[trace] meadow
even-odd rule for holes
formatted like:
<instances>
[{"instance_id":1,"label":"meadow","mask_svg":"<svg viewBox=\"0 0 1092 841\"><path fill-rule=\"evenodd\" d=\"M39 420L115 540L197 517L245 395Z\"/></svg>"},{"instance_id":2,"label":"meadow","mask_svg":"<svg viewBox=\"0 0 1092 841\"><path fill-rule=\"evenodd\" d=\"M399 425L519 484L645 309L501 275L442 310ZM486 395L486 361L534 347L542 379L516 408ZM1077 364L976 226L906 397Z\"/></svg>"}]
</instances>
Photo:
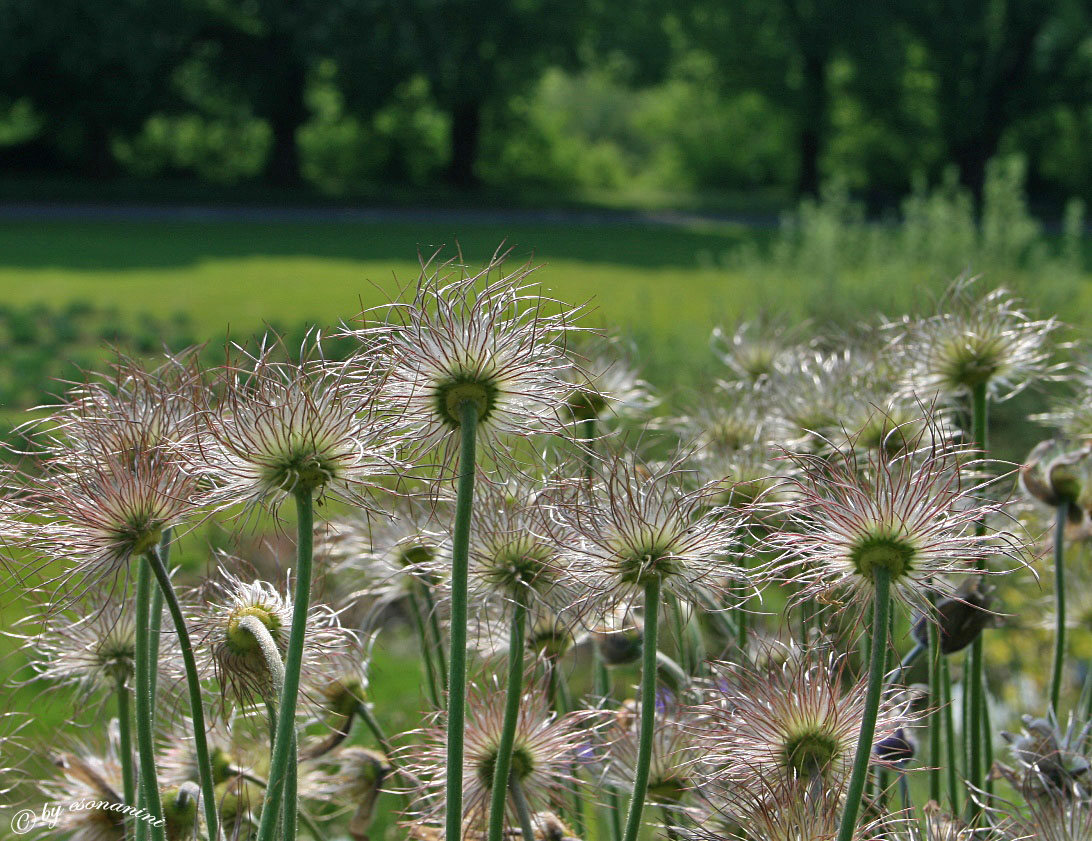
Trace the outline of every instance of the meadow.
<instances>
[{"instance_id":1,"label":"meadow","mask_svg":"<svg viewBox=\"0 0 1092 841\"><path fill-rule=\"evenodd\" d=\"M1067 321L1067 338L1082 338L1092 305L1082 211L1076 204L1061 225L1049 232L1030 216L1020 194L1019 175L998 175L981 219L975 217L963 196L942 190L915 193L898 220L870 220L837 189L787 215L777 230L757 230L717 220L659 223L576 224L563 218L542 223L484 222L447 215L437 220L356 222L140 221L6 221L0 228L0 407L13 446L20 442L9 430L85 370L104 366L116 348L140 358L154 358L159 351L206 343L205 362L222 362L225 339L244 342L272 327L294 346L313 324L334 329L365 309L383 304L416 281L419 257L456 258L474 268L485 264L499 247L510 248L509 267L527 261L539 267L531 277L550 298L588 304L583 324L606 329L632 348L633 363L661 398L660 418L684 411L687 391L708 392L725 370L710 339L717 327L729 335L745 320L758 320L765 330L803 340L815 333L849 337L879 316L930 315L955 276L965 270L982 271L984 288L1013 288L1033 313ZM407 625L375 649L371 675L375 713L388 732L398 733L418 724L413 712L423 694L423 671ZM1019 462L1042 435L1024 419L1048 407L1051 390L1033 388L991 411L992 454ZM40 688L30 687L6 695L12 709L37 709L29 733L44 740L68 716L68 695L56 692L44 703ZM190 575L209 569L208 548L226 546L233 538L230 526L214 521L183 537L175 557ZM995 669L1033 661L1047 650L1050 635L1036 631L1032 639L1004 633L993 638L987 660ZM284 537L259 518L242 540L283 561ZM15 645L0 639L0 678L20 677L27 672ZM3 623L10 630L27 607L16 591L3 598ZM384 798L373 826L373 838L397 838ZM1079 631L1072 644L1081 657L1092 654L1092 641ZM638 671L629 666L614 683L630 692ZM593 820L589 838L605 837Z\"/></svg>"}]
</instances>

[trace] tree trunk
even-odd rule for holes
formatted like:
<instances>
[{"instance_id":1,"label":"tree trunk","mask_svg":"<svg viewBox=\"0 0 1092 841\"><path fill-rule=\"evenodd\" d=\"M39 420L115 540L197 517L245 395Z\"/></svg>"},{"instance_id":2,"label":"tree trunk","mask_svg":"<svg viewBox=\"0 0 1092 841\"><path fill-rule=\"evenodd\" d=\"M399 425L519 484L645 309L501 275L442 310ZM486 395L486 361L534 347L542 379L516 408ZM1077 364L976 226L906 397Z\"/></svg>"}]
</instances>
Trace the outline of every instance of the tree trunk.
<instances>
[{"instance_id":1,"label":"tree trunk","mask_svg":"<svg viewBox=\"0 0 1092 841\"><path fill-rule=\"evenodd\" d=\"M272 144L266 168L266 177L271 183L281 186L299 186L302 182L301 161L297 132L309 116L305 99L307 78L306 68L288 60L288 53L282 52L279 56L278 72L269 80L276 97L270 101L270 109L267 115L272 135Z\"/></svg>"},{"instance_id":2,"label":"tree trunk","mask_svg":"<svg viewBox=\"0 0 1092 841\"><path fill-rule=\"evenodd\" d=\"M88 176L95 178L110 178L118 173L118 164L113 152L112 144L113 140L112 132L106 127L92 124L86 127L82 147L82 167Z\"/></svg>"},{"instance_id":3,"label":"tree trunk","mask_svg":"<svg viewBox=\"0 0 1092 841\"><path fill-rule=\"evenodd\" d=\"M829 100L827 85L827 63L825 58L814 55L807 55L804 60L800 123L797 140L798 144L799 166L797 185L797 195L817 195L820 187L820 160L827 131Z\"/></svg>"},{"instance_id":4,"label":"tree trunk","mask_svg":"<svg viewBox=\"0 0 1092 841\"><path fill-rule=\"evenodd\" d=\"M478 184L478 178L475 172L475 166L478 154L481 128L481 103L476 100L458 104L452 110L451 141L451 157L447 175L450 183L459 188L469 188Z\"/></svg>"}]
</instances>

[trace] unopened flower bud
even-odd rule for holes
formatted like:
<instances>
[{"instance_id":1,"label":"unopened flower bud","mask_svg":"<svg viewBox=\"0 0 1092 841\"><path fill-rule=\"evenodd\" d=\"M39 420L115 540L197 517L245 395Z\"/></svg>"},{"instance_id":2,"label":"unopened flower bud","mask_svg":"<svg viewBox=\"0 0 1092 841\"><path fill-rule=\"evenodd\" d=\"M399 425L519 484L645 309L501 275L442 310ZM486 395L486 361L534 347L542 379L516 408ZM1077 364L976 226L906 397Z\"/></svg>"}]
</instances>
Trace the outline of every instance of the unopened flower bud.
<instances>
[{"instance_id":1,"label":"unopened flower bud","mask_svg":"<svg viewBox=\"0 0 1092 841\"><path fill-rule=\"evenodd\" d=\"M954 598L942 598L936 603L935 617L920 616L914 624L913 635L916 641L923 645L928 645L930 620L938 623L939 631L940 651L946 655L955 653L969 646L989 623L992 617L990 610L991 599L982 582L978 580Z\"/></svg>"},{"instance_id":2,"label":"unopened flower bud","mask_svg":"<svg viewBox=\"0 0 1092 841\"><path fill-rule=\"evenodd\" d=\"M1064 505L1068 506L1070 519L1078 523L1081 518L1080 502L1084 493L1088 463L1089 449L1085 447L1077 449L1067 449L1062 441L1049 439L1040 443L1031 451L1026 462L1020 469L1020 482L1025 492L1037 501L1054 508Z\"/></svg>"},{"instance_id":3,"label":"unopened flower bud","mask_svg":"<svg viewBox=\"0 0 1092 841\"><path fill-rule=\"evenodd\" d=\"M595 643L604 662L609 667L615 667L627 665L637 662L641 656L643 636L643 631L635 626L620 631L594 634Z\"/></svg>"},{"instance_id":4,"label":"unopened flower bud","mask_svg":"<svg viewBox=\"0 0 1092 841\"><path fill-rule=\"evenodd\" d=\"M906 730L901 728L894 733L876 743L873 748L874 755L881 761L897 765L913 759L915 752L915 746Z\"/></svg>"},{"instance_id":5,"label":"unopened flower bud","mask_svg":"<svg viewBox=\"0 0 1092 841\"><path fill-rule=\"evenodd\" d=\"M182 841L196 837L197 827L197 810L200 790L194 782L186 782L175 791L167 794L163 799L162 803L166 837L167 841Z\"/></svg>"}]
</instances>

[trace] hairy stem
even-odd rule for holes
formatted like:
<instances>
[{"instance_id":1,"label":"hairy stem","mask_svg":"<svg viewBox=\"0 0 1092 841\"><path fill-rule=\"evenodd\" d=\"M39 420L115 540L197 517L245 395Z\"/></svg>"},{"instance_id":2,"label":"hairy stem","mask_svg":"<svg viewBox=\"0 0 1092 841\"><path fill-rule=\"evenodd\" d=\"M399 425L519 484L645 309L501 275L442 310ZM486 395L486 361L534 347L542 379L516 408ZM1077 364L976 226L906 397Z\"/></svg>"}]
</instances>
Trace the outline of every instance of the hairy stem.
<instances>
[{"instance_id":1,"label":"hairy stem","mask_svg":"<svg viewBox=\"0 0 1092 841\"><path fill-rule=\"evenodd\" d=\"M313 494L311 488L299 488L294 492L297 514L297 563L292 622L285 662L284 684L279 706L273 757L270 765L269 782L259 824L258 841L273 841L288 774L288 765L293 759L295 740L295 718L310 595L313 548ZM291 804L294 814L295 804Z\"/></svg>"},{"instance_id":2,"label":"hairy stem","mask_svg":"<svg viewBox=\"0 0 1092 841\"><path fill-rule=\"evenodd\" d=\"M476 458L476 431L478 416L476 404L465 400L459 407L461 437L458 470L456 508L452 552L448 718L447 726L446 797L446 839L462 838L462 805L466 678L467 594L468 576L469 540L472 513Z\"/></svg>"},{"instance_id":3,"label":"hairy stem","mask_svg":"<svg viewBox=\"0 0 1092 841\"><path fill-rule=\"evenodd\" d=\"M957 743L955 738L954 715L952 707L952 689L949 664L947 659L942 657L940 666L941 672L941 696L947 758L946 766L947 774L947 784L950 803L950 810L952 814L959 814L959 781L957 755Z\"/></svg>"},{"instance_id":4,"label":"hairy stem","mask_svg":"<svg viewBox=\"0 0 1092 841\"><path fill-rule=\"evenodd\" d=\"M509 785L521 832L522 839L534 839L533 821L530 809L521 785L515 774L510 774Z\"/></svg>"},{"instance_id":5,"label":"hairy stem","mask_svg":"<svg viewBox=\"0 0 1092 841\"><path fill-rule=\"evenodd\" d=\"M150 681L149 692L152 715L152 726L154 731L154 712L156 708L156 702L159 668L158 668L163 606L163 595L162 588L157 586L153 590L149 626L149 636L147 657ZM168 528L164 530L158 549L160 561L166 569L169 556L172 530ZM135 841L145 841L148 833L148 822L142 820L136 822ZM146 809L146 802L142 783L137 785L137 809Z\"/></svg>"},{"instance_id":6,"label":"hairy stem","mask_svg":"<svg viewBox=\"0 0 1092 841\"><path fill-rule=\"evenodd\" d=\"M889 628L890 588L890 572L882 567L876 567L874 573L874 596L869 657L870 665L864 711L851 777L848 785L846 799L837 841L851 841L855 835L857 820L867 779L872 751L878 713L883 691Z\"/></svg>"},{"instance_id":7,"label":"hairy stem","mask_svg":"<svg viewBox=\"0 0 1092 841\"><path fill-rule=\"evenodd\" d=\"M505 808L515 734L522 697L522 688L524 665L523 656L525 644L526 606L518 599L513 610L509 648L508 671L505 708L500 739L495 760L488 828L488 841L501 841L504 832Z\"/></svg>"},{"instance_id":8,"label":"hairy stem","mask_svg":"<svg viewBox=\"0 0 1092 841\"><path fill-rule=\"evenodd\" d=\"M130 691L126 684L126 676L122 673L118 673L115 685L118 718L121 760L122 767L124 800L125 804L131 806L135 804L136 792L135 773L133 751L131 734L132 730L132 718L130 708Z\"/></svg>"},{"instance_id":9,"label":"hairy stem","mask_svg":"<svg viewBox=\"0 0 1092 841\"><path fill-rule=\"evenodd\" d=\"M1056 624L1053 669L1051 685L1051 707L1058 721L1059 705L1063 677L1066 646L1066 605L1064 551L1064 534L1068 508L1067 503L1057 507L1054 537L1054 579L1056 618Z\"/></svg>"},{"instance_id":10,"label":"hairy stem","mask_svg":"<svg viewBox=\"0 0 1092 841\"><path fill-rule=\"evenodd\" d=\"M601 811L606 813L605 823L609 833L609 841L621 841L621 828L620 807L618 793L614 787L608 784L604 786L606 803ZM593 645L594 671L594 688L596 697L601 699L605 708L610 708L611 681L609 673L598 645Z\"/></svg>"},{"instance_id":11,"label":"hairy stem","mask_svg":"<svg viewBox=\"0 0 1092 841\"><path fill-rule=\"evenodd\" d=\"M657 679L657 648L658 618L660 599L660 578L654 575L645 586L645 621L642 656L642 663L639 741L632 794L624 833L622 841L636 841L641 825L642 813L646 798L654 735Z\"/></svg>"},{"instance_id":12,"label":"hairy stem","mask_svg":"<svg viewBox=\"0 0 1092 841\"><path fill-rule=\"evenodd\" d=\"M930 708L929 719L929 798L939 804L941 800L941 779L942 757L941 759L943 698L941 675L942 667L942 655L940 649L939 628L935 621L930 621L928 625L929 641L929 704Z\"/></svg>"},{"instance_id":13,"label":"hairy stem","mask_svg":"<svg viewBox=\"0 0 1092 841\"><path fill-rule=\"evenodd\" d=\"M981 813L981 808L972 792L984 790L985 772L983 757L984 740L982 726L985 689L983 643L985 632L979 634L972 644L969 657L968 703L968 718L965 737L967 743L968 765L967 781L968 791L967 807L969 824L976 825ZM980 383L974 387L972 394L972 432L975 446L985 455L988 444L987 432L988 404L986 383ZM986 533L986 523L982 518L976 525L976 535L981 536Z\"/></svg>"},{"instance_id":14,"label":"hairy stem","mask_svg":"<svg viewBox=\"0 0 1092 841\"><path fill-rule=\"evenodd\" d=\"M150 609L152 585L150 564L138 560L136 599L135 660L135 719L139 757L140 773L147 811L157 819L163 817L163 812L155 763L155 752L150 689L150 673L152 664L148 654ZM149 831L154 841L165 841L164 828L151 825Z\"/></svg>"},{"instance_id":15,"label":"hairy stem","mask_svg":"<svg viewBox=\"0 0 1092 841\"><path fill-rule=\"evenodd\" d=\"M155 575L175 628L187 681L194 740L194 748L197 762L207 827L210 840L215 841L220 837L211 761L209 755L199 676L188 631L182 611L166 568L157 552L151 551L145 556Z\"/></svg>"},{"instance_id":16,"label":"hairy stem","mask_svg":"<svg viewBox=\"0 0 1092 841\"><path fill-rule=\"evenodd\" d=\"M438 690L435 675L435 666L433 656L433 649L417 597L415 585L410 593L408 601L420 644L429 699L436 709L443 709L443 699Z\"/></svg>"}]
</instances>

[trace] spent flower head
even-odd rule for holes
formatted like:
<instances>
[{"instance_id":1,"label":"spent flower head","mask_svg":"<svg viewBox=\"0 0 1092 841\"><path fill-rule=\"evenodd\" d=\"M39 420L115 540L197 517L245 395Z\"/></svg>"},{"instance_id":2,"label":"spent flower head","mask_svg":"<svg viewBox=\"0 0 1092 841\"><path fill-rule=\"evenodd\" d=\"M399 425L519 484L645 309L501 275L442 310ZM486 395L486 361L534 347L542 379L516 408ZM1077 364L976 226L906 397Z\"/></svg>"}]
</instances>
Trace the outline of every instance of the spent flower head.
<instances>
[{"instance_id":1,"label":"spent flower head","mask_svg":"<svg viewBox=\"0 0 1092 841\"><path fill-rule=\"evenodd\" d=\"M17 624L29 626L27 633L15 635L23 641L22 647L37 679L51 684L73 686L84 704L96 697L102 703L120 684L131 689L135 666L135 619L128 599L118 598L92 590L78 602L61 607L48 602L33 610ZM172 663L177 655L176 636L164 633L159 642L159 660L161 664Z\"/></svg>"},{"instance_id":2,"label":"spent flower head","mask_svg":"<svg viewBox=\"0 0 1092 841\"><path fill-rule=\"evenodd\" d=\"M63 557L69 563L65 578L79 579L85 589L125 568L131 559L156 550L166 531L182 524L198 509L196 480L182 471L168 450L159 448L118 454L101 450L76 469L54 459L45 464L42 471L25 475L25 496L20 503L36 516L11 531L12 542L29 550L43 566Z\"/></svg>"},{"instance_id":3,"label":"spent flower head","mask_svg":"<svg viewBox=\"0 0 1092 841\"><path fill-rule=\"evenodd\" d=\"M259 580L246 581L221 566L218 577L207 584L208 597L197 596L202 605L193 617L194 636L200 643L198 654L206 669L211 668L219 684L223 696L244 707L269 697L274 689L274 676L262 647L263 628L271 639L282 661L286 655L292 616L292 601L287 583L283 593L271 583ZM354 633L341 625L336 611L323 604L312 604L308 610L301 683L308 685L325 684L337 662L336 654L353 643Z\"/></svg>"},{"instance_id":4,"label":"spent flower head","mask_svg":"<svg viewBox=\"0 0 1092 841\"><path fill-rule=\"evenodd\" d=\"M941 438L929 424L901 453L892 456L883 451L860 454L854 449L836 449L826 457L795 453L786 456L800 471L788 480L793 495L789 503L773 502L770 507L784 515L784 527L763 538L764 548L780 555L768 569L774 576L792 580L800 586L793 598L798 602L813 597L829 602L843 600L863 608L872 600L878 568L888 573L894 598L931 615L928 594L954 596L953 579L974 574L990 560L1007 559L1016 564L1024 564L1026 547L1014 534L976 534L977 525L1003 506L980 498L986 483L973 475L978 465L970 450ZM982 570L996 575L1002 570Z\"/></svg>"},{"instance_id":5,"label":"spent flower head","mask_svg":"<svg viewBox=\"0 0 1092 841\"><path fill-rule=\"evenodd\" d=\"M711 500L722 490L716 482L691 490L683 489L689 472L683 469L683 457L658 465L646 464L630 453L605 460L590 483L575 484L559 497L557 521L567 534L564 549L567 567L584 582L594 598L607 604L628 604L649 584L657 580L662 590L689 601L706 592L715 594L726 604L750 585L747 576L732 559L740 552L738 521L721 509L710 509Z\"/></svg>"},{"instance_id":6,"label":"spent flower head","mask_svg":"<svg viewBox=\"0 0 1092 841\"><path fill-rule=\"evenodd\" d=\"M473 412L479 440L485 442L498 459L507 454L497 443L509 437L563 431L562 416L573 392L572 363L565 354L564 341L577 310L544 298L527 280L534 267L527 265L503 275L504 255L499 253L477 274L469 275L452 264L425 263L412 301L389 306L389 317L395 324L381 328L390 362L384 394L414 428L414 436L425 451L440 446L448 457L453 453L465 412ZM372 339L375 329L366 327L352 332L366 342Z\"/></svg>"},{"instance_id":7,"label":"spent flower head","mask_svg":"<svg viewBox=\"0 0 1092 841\"><path fill-rule=\"evenodd\" d=\"M749 665L715 664L713 678L688 727L695 742L699 776L708 781L722 783L753 792L757 800L772 779L816 784L819 788L838 788L848 781L866 709L866 680L849 681L846 660L829 650L819 649L808 652L789 651L781 663L765 668ZM909 722L907 713L890 692L877 718L875 744L894 735Z\"/></svg>"},{"instance_id":8,"label":"spent flower head","mask_svg":"<svg viewBox=\"0 0 1092 841\"><path fill-rule=\"evenodd\" d=\"M245 355L243 364L225 366L219 373L223 396L215 408L204 411L195 446L188 451L191 470L210 484L209 503L222 508L242 503L248 509L260 504L274 507L296 491L334 498L369 508L367 491L398 469L396 455L399 439L396 417L384 412L379 396L383 356L373 350L352 361L352 378L347 366L328 363L321 356L321 343L317 337L310 352L305 348L301 363L277 362L278 344L263 342L256 355Z\"/></svg>"},{"instance_id":9,"label":"spent flower head","mask_svg":"<svg viewBox=\"0 0 1092 841\"><path fill-rule=\"evenodd\" d=\"M1061 377L1064 367L1052 361L1054 338L1060 326L1056 319L1033 320L1020 307L1020 303L1007 289L999 288L983 294L975 276L963 275L952 284L941 301L936 315L918 319L906 318L900 325L887 325L897 333L893 343L895 351L902 354L907 370L905 390L921 399L930 400L936 395L948 397L966 395L983 385L994 400L1003 400L1015 395L1031 384Z\"/></svg>"},{"instance_id":10,"label":"spent flower head","mask_svg":"<svg viewBox=\"0 0 1092 841\"><path fill-rule=\"evenodd\" d=\"M549 709L545 690L531 683L520 702L511 762L511 776L519 783L532 813L563 806L566 789L582 782L573 776L573 769L603 718L600 711L581 710L560 714ZM496 684L487 688L471 685L466 714L463 786L463 833L483 832L486 828L490 797L504 718L505 692ZM419 782L412 793L414 821L427 825L442 825L446 776L446 730L443 711L435 714L430 726L413 734L413 742L400 751L396 764ZM505 821L508 827L518 827L518 820L509 800Z\"/></svg>"}]
</instances>

